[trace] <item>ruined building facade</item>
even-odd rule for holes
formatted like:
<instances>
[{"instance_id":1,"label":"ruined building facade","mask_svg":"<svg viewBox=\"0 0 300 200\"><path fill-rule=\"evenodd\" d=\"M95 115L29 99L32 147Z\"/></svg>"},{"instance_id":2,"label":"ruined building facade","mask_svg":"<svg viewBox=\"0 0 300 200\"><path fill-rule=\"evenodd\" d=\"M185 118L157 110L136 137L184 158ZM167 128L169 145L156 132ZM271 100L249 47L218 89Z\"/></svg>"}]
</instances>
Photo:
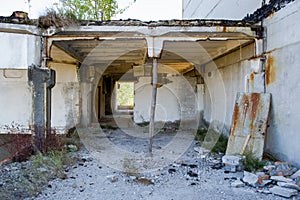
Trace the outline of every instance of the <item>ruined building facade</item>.
<instances>
[{"instance_id":1,"label":"ruined building facade","mask_svg":"<svg viewBox=\"0 0 300 200\"><path fill-rule=\"evenodd\" d=\"M296 133L300 107L297 100L299 87L297 74L299 73L298 60L299 37L300 32L298 19L300 15L299 7L300 3L295 1L251 1L251 5L245 7L242 1L226 1L228 7L233 8L236 4L241 8L237 12L228 10L228 15L221 9L225 1L212 1L208 4L198 5L196 0L183 0L183 20L144 22L133 20L102 22L84 22L79 25L41 28L31 23L3 20L0 24L1 57L0 68L0 109L0 133L15 133L42 134L48 129L55 129L57 133L64 133L72 127L86 127L93 126L103 119L114 116L116 120L125 114L136 123L148 122L152 87L151 82L151 68L154 60L158 61L158 87L156 121L192 121L195 126L200 122L210 123L212 128L228 135L231 127L235 99L238 92L270 93L272 97L265 146L265 150L284 160L288 160L299 166L300 134ZM118 83L129 82L134 83L134 107L123 110L117 106L117 95Z\"/></svg>"}]
</instances>

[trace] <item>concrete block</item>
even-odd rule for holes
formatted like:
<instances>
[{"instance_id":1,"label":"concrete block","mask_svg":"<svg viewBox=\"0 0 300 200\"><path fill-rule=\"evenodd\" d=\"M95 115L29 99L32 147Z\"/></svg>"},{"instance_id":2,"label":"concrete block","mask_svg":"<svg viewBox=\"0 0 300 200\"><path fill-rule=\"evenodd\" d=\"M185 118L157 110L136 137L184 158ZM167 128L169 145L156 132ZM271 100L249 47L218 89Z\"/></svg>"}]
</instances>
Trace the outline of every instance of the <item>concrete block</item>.
<instances>
[{"instance_id":1,"label":"concrete block","mask_svg":"<svg viewBox=\"0 0 300 200\"><path fill-rule=\"evenodd\" d=\"M300 187L296 184L292 183L278 182L277 185L281 187L287 188L294 189L299 191L300 189Z\"/></svg>"},{"instance_id":2,"label":"concrete block","mask_svg":"<svg viewBox=\"0 0 300 200\"><path fill-rule=\"evenodd\" d=\"M245 184L241 181L239 180L237 180L231 183L231 187L237 187L235 188L244 187Z\"/></svg>"},{"instance_id":3,"label":"concrete block","mask_svg":"<svg viewBox=\"0 0 300 200\"><path fill-rule=\"evenodd\" d=\"M242 162L242 157L240 156L226 155L222 157L222 162L226 165L232 165L236 166L241 164Z\"/></svg>"},{"instance_id":4,"label":"concrete block","mask_svg":"<svg viewBox=\"0 0 300 200\"><path fill-rule=\"evenodd\" d=\"M254 187L256 187L258 183L258 176L256 174L250 173L246 171L244 171L244 173L243 182L248 184Z\"/></svg>"},{"instance_id":5,"label":"concrete block","mask_svg":"<svg viewBox=\"0 0 300 200\"><path fill-rule=\"evenodd\" d=\"M297 179L295 178L300 177L300 170L299 170L292 175L291 176L290 178L293 179Z\"/></svg>"},{"instance_id":6,"label":"concrete block","mask_svg":"<svg viewBox=\"0 0 300 200\"><path fill-rule=\"evenodd\" d=\"M269 189L272 194L273 192L273 194L288 198L290 198L290 197L298 194L298 191L293 189L286 188L277 186L273 186L275 187Z\"/></svg>"},{"instance_id":7,"label":"concrete block","mask_svg":"<svg viewBox=\"0 0 300 200\"><path fill-rule=\"evenodd\" d=\"M283 177L284 176L271 176L271 178L270 179L278 182L293 183L294 181L292 179Z\"/></svg>"}]
</instances>

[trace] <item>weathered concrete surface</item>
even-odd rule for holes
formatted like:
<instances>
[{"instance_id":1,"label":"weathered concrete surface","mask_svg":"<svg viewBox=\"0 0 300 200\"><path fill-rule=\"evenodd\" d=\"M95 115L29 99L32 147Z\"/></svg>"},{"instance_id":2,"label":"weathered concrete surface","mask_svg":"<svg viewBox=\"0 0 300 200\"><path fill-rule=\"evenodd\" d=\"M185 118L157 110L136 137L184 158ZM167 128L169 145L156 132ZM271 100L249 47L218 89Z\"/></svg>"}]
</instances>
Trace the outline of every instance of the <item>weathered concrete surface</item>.
<instances>
[{"instance_id":1,"label":"weathered concrete surface","mask_svg":"<svg viewBox=\"0 0 300 200\"><path fill-rule=\"evenodd\" d=\"M183 0L183 19L195 19L199 18L204 19L241 19L249 13L252 13L258 8L262 5L262 0L247 1L239 0L228 0L224 1L214 0L207 1L191 0Z\"/></svg>"},{"instance_id":2,"label":"weathered concrete surface","mask_svg":"<svg viewBox=\"0 0 300 200\"><path fill-rule=\"evenodd\" d=\"M52 63L51 68L55 70L57 75L56 80L56 84L52 90L52 97L53 101L52 106L52 127L59 133L65 133L66 130L71 128L75 126L79 121L79 93L80 95L79 84L77 74L77 69L75 65L59 63Z\"/></svg>"},{"instance_id":3,"label":"weathered concrete surface","mask_svg":"<svg viewBox=\"0 0 300 200\"><path fill-rule=\"evenodd\" d=\"M246 79L253 71L253 63L247 59L248 59L255 55L253 50L247 46L240 50L231 53L205 65L201 71L205 81L204 108L204 117L205 121L212 122L215 124L211 126L228 135L230 129L233 110L234 103L237 92L241 92L246 91L248 87L250 91L254 91L252 88L252 84L247 85ZM255 92L261 92L260 90Z\"/></svg>"},{"instance_id":4,"label":"weathered concrete surface","mask_svg":"<svg viewBox=\"0 0 300 200\"><path fill-rule=\"evenodd\" d=\"M164 85L158 89L157 94L157 105L155 117L155 121L165 121L188 120L195 119L196 117L198 106L196 102L197 98L195 91L194 92L196 85L195 78L190 78L184 77L178 74L178 76L174 75L175 76L169 76L167 77L171 82ZM151 93L151 77L140 77L138 82L135 85L135 97L134 118L134 122L139 123L144 122L149 120Z\"/></svg>"},{"instance_id":5,"label":"weathered concrete surface","mask_svg":"<svg viewBox=\"0 0 300 200\"><path fill-rule=\"evenodd\" d=\"M28 85L27 70L15 69L2 69L0 72L0 85L1 83L0 92L1 96L0 101L0 120L0 133L30 133L30 127L32 124L32 88Z\"/></svg>"},{"instance_id":6,"label":"weathered concrete surface","mask_svg":"<svg viewBox=\"0 0 300 200\"><path fill-rule=\"evenodd\" d=\"M0 56L1 60L0 65L0 69L26 69L32 64L36 65L40 65L41 40L40 37L34 35L24 34L10 33L0 32L0 44L1 42ZM1 31L1 26L0 29Z\"/></svg>"},{"instance_id":7,"label":"weathered concrete surface","mask_svg":"<svg viewBox=\"0 0 300 200\"><path fill-rule=\"evenodd\" d=\"M299 76L300 70L299 66L300 60L299 54L300 48L300 20L299 22L300 14L300 1L296 1L289 4L283 9L275 13L264 22L266 28L267 38L267 48L266 77L266 89L268 93L272 93L271 109L269 126L267 137L266 150L272 153L280 159L290 161L295 164L300 165L300 158L299 154L300 150L300 144L299 146L300 136L299 132L300 106L299 101L300 95L299 91L300 87L299 82Z\"/></svg>"}]
</instances>

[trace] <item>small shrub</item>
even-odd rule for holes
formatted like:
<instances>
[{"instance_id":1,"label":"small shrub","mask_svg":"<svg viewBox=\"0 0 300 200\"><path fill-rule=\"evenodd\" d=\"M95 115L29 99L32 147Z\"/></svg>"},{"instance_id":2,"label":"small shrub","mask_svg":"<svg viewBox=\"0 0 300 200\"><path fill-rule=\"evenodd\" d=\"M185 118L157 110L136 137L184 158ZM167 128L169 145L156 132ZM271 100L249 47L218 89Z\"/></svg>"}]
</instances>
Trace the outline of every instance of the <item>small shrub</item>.
<instances>
[{"instance_id":1,"label":"small shrub","mask_svg":"<svg viewBox=\"0 0 300 200\"><path fill-rule=\"evenodd\" d=\"M243 162L244 168L245 170L250 172L255 171L262 168L265 164L265 163L266 162L262 161L254 156L252 152L247 152L244 154L245 158Z\"/></svg>"},{"instance_id":2,"label":"small shrub","mask_svg":"<svg viewBox=\"0 0 300 200\"><path fill-rule=\"evenodd\" d=\"M139 173L138 174L138 170L134 164L131 159L127 158L124 158L123 163L123 167L125 172L127 176L134 176L138 177Z\"/></svg>"},{"instance_id":3,"label":"small shrub","mask_svg":"<svg viewBox=\"0 0 300 200\"><path fill-rule=\"evenodd\" d=\"M204 129L199 129L196 134L195 139L201 143L199 144L209 149L211 144L213 144L215 145L211 147L211 152L214 153L225 153L226 151L228 141L228 137L221 134L211 129L208 130Z\"/></svg>"}]
</instances>

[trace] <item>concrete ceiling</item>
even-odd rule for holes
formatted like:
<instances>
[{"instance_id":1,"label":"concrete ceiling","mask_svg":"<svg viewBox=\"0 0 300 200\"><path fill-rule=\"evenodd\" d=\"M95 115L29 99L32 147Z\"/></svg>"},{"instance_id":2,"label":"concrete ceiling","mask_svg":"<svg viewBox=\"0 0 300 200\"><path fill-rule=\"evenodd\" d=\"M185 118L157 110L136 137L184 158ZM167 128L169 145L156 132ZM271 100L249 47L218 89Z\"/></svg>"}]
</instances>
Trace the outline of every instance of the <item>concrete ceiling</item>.
<instances>
[{"instance_id":1,"label":"concrete ceiling","mask_svg":"<svg viewBox=\"0 0 300 200\"><path fill-rule=\"evenodd\" d=\"M259 30L259 28L246 25L236 21L228 22L228 26L221 26L224 22L215 21L211 22L201 21L196 21L201 25L195 26L193 21L178 21L179 25L165 26L140 25L124 24L120 25L121 21L116 24L93 26L81 26L77 28L71 28L62 30L49 38L48 42L50 49L48 46L48 54L51 58L52 62L65 63L81 63L81 66L89 66L102 67L106 74L122 74L127 72L135 66L139 66L152 62L150 57L159 55L158 62L183 74L193 70L196 65L204 64L228 53L254 42L256 35L255 30ZM181 24L187 23L186 26Z\"/></svg>"},{"instance_id":2,"label":"concrete ceiling","mask_svg":"<svg viewBox=\"0 0 300 200\"><path fill-rule=\"evenodd\" d=\"M106 74L120 74L125 73L133 67L145 64L148 60L147 53L147 41L144 39L121 39L109 40L87 39L77 39L73 40L54 41L51 50L51 57L53 62L74 63L78 62L86 65L101 66L106 68ZM213 40L187 41L166 41L163 43L163 47L159 61L162 64L172 68L181 73L185 73L193 69L195 64L199 65L210 61L218 57L253 41L248 39L234 39L221 38Z\"/></svg>"}]
</instances>

